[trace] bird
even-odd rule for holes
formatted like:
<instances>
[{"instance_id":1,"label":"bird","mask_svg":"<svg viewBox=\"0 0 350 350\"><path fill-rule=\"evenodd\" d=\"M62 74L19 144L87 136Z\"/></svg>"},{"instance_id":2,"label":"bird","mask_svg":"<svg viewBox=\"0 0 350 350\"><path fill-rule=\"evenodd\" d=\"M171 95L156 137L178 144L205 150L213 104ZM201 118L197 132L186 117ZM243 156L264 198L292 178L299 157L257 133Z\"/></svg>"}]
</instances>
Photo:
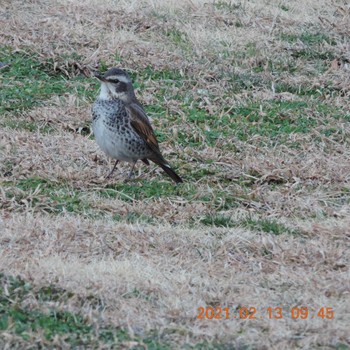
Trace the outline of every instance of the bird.
<instances>
[{"instance_id":1,"label":"bird","mask_svg":"<svg viewBox=\"0 0 350 350\"><path fill-rule=\"evenodd\" d=\"M95 77L101 82L101 86L99 94L92 107L92 127L96 142L104 153L115 160L114 166L106 178L110 178L120 161L125 161L132 164L132 168L126 181L132 177L133 171L136 163L139 159L149 166L149 160L160 166L163 170L175 183L179 183L183 182L182 178L174 171L162 155L159 146L157 139L149 119L143 107L136 97L133 85L131 79L123 69L112 67L103 75L98 72L94 73Z\"/></svg>"}]
</instances>

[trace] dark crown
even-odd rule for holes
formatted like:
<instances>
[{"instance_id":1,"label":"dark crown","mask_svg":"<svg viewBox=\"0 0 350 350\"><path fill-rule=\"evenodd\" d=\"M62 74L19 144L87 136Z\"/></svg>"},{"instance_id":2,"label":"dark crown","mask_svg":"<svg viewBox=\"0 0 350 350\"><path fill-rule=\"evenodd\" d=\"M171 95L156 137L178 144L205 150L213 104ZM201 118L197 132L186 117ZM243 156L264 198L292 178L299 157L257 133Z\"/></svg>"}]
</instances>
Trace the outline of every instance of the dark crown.
<instances>
[{"instance_id":1,"label":"dark crown","mask_svg":"<svg viewBox=\"0 0 350 350\"><path fill-rule=\"evenodd\" d=\"M103 76L106 79L108 79L108 77L115 76L123 76L130 80L130 78L126 72L119 68L112 68L108 70Z\"/></svg>"}]
</instances>

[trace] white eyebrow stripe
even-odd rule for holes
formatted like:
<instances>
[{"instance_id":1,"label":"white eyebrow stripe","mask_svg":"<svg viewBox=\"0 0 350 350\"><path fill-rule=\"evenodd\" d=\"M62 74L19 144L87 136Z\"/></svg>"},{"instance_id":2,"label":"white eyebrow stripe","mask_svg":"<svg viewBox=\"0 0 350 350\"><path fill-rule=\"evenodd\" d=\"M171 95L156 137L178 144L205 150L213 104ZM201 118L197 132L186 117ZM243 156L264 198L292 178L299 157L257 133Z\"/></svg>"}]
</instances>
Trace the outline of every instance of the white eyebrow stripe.
<instances>
[{"instance_id":1,"label":"white eyebrow stripe","mask_svg":"<svg viewBox=\"0 0 350 350\"><path fill-rule=\"evenodd\" d=\"M129 83L131 81L128 78L122 75L111 75L113 76L109 76L108 75L107 80L116 80L116 79L120 81L125 83Z\"/></svg>"}]
</instances>

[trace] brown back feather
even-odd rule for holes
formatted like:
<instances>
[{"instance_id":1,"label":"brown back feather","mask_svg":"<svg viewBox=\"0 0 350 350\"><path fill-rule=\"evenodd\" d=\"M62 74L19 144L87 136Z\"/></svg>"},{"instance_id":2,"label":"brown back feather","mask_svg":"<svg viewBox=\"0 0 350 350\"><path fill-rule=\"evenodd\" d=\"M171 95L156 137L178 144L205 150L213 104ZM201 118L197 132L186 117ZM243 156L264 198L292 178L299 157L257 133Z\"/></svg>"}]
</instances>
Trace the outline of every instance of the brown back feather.
<instances>
[{"instance_id":1,"label":"brown back feather","mask_svg":"<svg viewBox=\"0 0 350 350\"><path fill-rule=\"evenodd\" d=\"M131 124L134 129L138 134L146 143L151 149L154 153L162 158L159 147L154 131L146 114L141 106L135 103L126 106L126 109L130 116L131 120Z\"/></svg>"}]
</instances>

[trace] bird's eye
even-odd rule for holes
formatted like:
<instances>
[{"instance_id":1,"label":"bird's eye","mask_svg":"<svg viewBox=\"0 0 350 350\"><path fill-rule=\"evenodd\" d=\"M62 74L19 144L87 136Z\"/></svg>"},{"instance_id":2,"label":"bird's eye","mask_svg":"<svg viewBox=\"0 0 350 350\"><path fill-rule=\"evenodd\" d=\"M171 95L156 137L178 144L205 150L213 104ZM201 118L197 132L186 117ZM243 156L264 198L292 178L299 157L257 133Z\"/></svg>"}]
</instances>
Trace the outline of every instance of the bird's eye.
<instances>
[{"instance_id":1,"label":"bird's eye","mask_svg":"<svg viewBox=\"0 0 350 350\"><path fill-rule=\"evenodd\" d=\"M115 84L119 83L119 80L117 79L111 79L108 81Z\"/></svg>"}]
</instances>

